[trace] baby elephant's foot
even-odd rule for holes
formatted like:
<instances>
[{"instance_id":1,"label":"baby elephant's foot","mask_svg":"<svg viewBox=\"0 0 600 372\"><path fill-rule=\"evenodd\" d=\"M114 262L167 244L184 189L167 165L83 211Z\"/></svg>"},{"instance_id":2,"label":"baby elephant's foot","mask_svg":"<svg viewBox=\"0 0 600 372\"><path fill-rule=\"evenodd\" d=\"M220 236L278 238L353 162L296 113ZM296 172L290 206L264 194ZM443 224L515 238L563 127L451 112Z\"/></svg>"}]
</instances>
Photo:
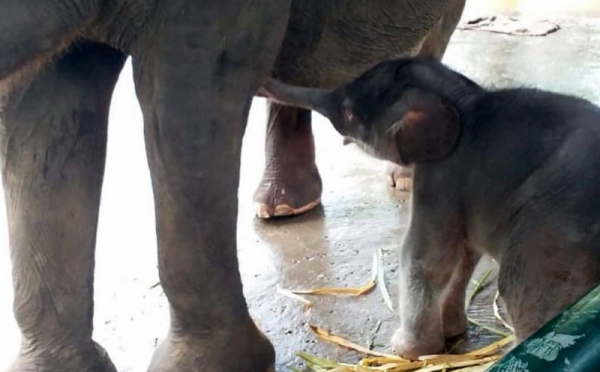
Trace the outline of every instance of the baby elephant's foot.
<instances>
[{"instance_id":1,"label":"baby elephant's foot","mask_svg":"<svg viewBox=\"0 0 600 372\"><path fill-rule=\"evenodd\" d=\"M170 333L157 349L148 372L184 372L217 371L227 372L231 371L242 372L274 372L275 353L273 347L267 338L255 328L244 331L239 331L235 333L227 333L218 331L210 334L195 334L177 335Z\"/></svg>"},{"instance_id":2,"label":"baby elephant's foot","mask_svg":"<svg viewBox=\"0 0 600 372\"><path fill-rule=\"evenodd\" d=\"M413 187L412 169L404 167L394 163L388 163L386 171L389 186L394 188L400 191L412 191Z\"/></svg>"},{"instance_id":3,"label":"baby elephant's foot","mask_svg":"<svg viewBox=\"0 0 600 372\"><path fill-rule=\"evenodd\" d=\"M392 339L392 345L396 353L401 357L412 360L416 360L423 355L435 354L443 352L445 344L445 337L441 334L429 337L425 334L410 334L400 329L395 332L395 333Z\"/></svg>"},{"instance_id":4,"label":"baby elephant's foot","mask_svg":"<svg viewBox=\"0 0 600 372\"><path fill-rule=\"evenodd\" d=\"M66 347L58 347L54 344L51 351L46 350L39 346L23 347L17 359L8 370L8 372L79 372L83 371L98 372L118 372L104 349L94 342L90 342L88 345L79 347L72 346Z\"/></svg>"}]
</instances>

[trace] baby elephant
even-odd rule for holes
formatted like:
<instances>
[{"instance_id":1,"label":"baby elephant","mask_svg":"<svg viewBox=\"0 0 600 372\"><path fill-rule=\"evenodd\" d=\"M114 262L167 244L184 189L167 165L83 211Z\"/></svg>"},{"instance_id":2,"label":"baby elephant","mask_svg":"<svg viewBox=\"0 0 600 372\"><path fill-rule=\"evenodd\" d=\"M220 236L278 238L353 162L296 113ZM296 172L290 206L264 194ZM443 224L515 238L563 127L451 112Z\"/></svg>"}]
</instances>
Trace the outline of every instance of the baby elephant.
<instances>
[{"instance_id":1,"label":"baby elephant","mask_svg":"<svg viewBox=\"0 0 600 372\"><path fill-rule=\"evenodd\" d=\"M353 81L333 90L292 87L270 79L262 88L262 93L282 103L316 110L329 118L337 130L376 157L404 165L413 165L413 193L411 222L400 253L400 326L393 339L395 350L406 358L442 351L446 339L464 333L467 323L464 308L466 286L482 253L489 254L500 264L499 288L519 340L523 340L600 281L600 108L582 99L531 89L486 90L464 76L432 60L418 58L392 61L379 64Z\"/></svg>"}]
</instances>

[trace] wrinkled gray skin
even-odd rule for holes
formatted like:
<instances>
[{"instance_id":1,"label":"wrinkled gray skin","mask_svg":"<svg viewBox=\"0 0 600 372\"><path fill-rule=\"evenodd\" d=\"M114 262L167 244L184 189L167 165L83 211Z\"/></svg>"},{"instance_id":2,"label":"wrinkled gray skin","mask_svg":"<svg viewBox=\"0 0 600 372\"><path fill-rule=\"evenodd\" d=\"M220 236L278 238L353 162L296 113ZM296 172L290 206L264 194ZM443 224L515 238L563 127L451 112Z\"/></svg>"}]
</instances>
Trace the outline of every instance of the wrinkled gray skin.
<instances>
[{"instance_id":1,"label":"wrinkled gray skin","mask_svg":"<svg viewBox=\"0 0 600 372\"><path fill-rule=\"evenodd\" d=\"M489 254L500 264L499 290L516 331L518 341L523 340L600 281L600 108L582 99L529 89L487 91L465 77L430 59L417 58L382 63L355 80L334 90L310 89L290 86L271 79L260 91L284 104L292 104L321 112L330 119L338 131L375 156L401 164L413 164L414 184L411 222L400 252L400 326L393 339L396 352L409 358L442 351L446 339L464 333L467 323L464 311L465 289L481 254Z\"/></svg>"},{"instance_id":2,"label":"wrinkled gray skin","mask_svg":"<svg viewBox=\"0 0 600 372\"><path fill-rule=\"evenodd\" d=\"M8 215L15 298L14 313L23 336L20 354L9 371L116 371L103 349L92 341L94 255L97 221L105 158L108 109L114 86L127 54L133 57L135 85L144 117L147 152L155 198L160 279L170 305L171 323L169 333L157 350L151 364L150 371L266 371L273 367L274 353L270 343L253 324L243 296L236 255L237 194L241 144L250 105L255 90L272 69L285 31L291 1L231 0L226 2L175 0L102 0L70 1L0 0L0 73L2 97L0 141L2 170Z\"/></svg>"},{"instance_id":3,"label":"wrinkled gray skin","mask_svg":"<svg viewBox=\"0 0 600 372\"><path fill-rule=\"evenodd\" d=\"M242 290L236 255L237 192L242 139L253 94L264 79L273 74L295 83L330 86L357 74L379 60L398 55L420 53L441 56L465 0L408 2L395 0L371 2L358 6L356 1L338 1L242 0L0 0L0 130L1 162L8 216L15 296L13 309L23 336L21 352L9 371L112 371L116 370L102 348L92 341L94 247L105 158L108 111L112 92L126 57L132 56L137 93L144 117L147 153L155 199L160 279L171 308L171 328L153 358L150 371L265 371L273 369L274 349L250 319ZM286 108L290 121L270 120L304 130L311 145L309 112ZM292 154L314 166L314 150L300 147ZM295 135L294 129L269 126L274 132ZM274 141L273 152L288 144ZM281 168L271 164L267 168L280 175Z\"/></svg>"},{"instance_id":4,"label":"wrinkled gray skin","mask_svg":"<svg viewBox=\"0 0 600 372\"><path fill-rule=\"evenodd\" d=\"M363 2L352 0L293 0L288 30L273 70L273 76L286 83L310 87L333 88L353 78L379 62L396 58L419 55L441 59L464 8L465 0L438 0L434 1L380 0ZM311 125L311 112L304 109L270 103L265 148L266 167L261 181L254 196L257 215L262 218L295 215L309 211L319 204L322 190L321 180L315 161L315 151ZM396 165L391 165L388 171L390 184L401 189L410 188L411 173Z\"/></svg>"}]
</instances>

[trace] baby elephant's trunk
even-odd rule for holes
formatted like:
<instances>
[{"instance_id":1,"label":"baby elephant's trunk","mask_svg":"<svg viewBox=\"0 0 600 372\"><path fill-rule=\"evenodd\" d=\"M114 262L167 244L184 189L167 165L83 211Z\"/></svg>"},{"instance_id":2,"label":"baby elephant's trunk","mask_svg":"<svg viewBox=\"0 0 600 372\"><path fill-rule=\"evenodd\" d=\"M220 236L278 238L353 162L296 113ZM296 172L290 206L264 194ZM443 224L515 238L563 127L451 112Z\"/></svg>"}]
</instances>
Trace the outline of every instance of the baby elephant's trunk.
<instances>
[{"instance_id":1,"label":"baby elephant's trunk","mask_svg":"<svg viewBox=\"0 0 600 372\"><path fill-rule=\"evenodd\" d=\"M346 132L341 124L340 116L342 111L339 97L338 90L330 90L318 88L309 88L289 85L275 79L269 77L257 91L257 95L270 99L280 104L290 106L298 107L318 112L329 119L340 134L345 135Z\"/></svg>"}]
</instances>

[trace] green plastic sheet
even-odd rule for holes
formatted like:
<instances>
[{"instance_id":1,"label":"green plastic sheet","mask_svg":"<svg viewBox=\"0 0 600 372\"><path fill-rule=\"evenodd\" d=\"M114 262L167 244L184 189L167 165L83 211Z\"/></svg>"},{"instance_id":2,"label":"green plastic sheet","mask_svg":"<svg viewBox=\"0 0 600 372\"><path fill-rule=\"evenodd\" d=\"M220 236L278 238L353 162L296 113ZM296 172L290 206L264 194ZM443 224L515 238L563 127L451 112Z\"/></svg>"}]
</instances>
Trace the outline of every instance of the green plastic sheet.
<instances>
[{"instance_id":1,"label":"green plastic sheet","mask_svg":"<svg viewBox=\"0 0 600 372\"><path fill-rule=\"evenodd\" d=\"M531 336L516 347L486 372L600 372L600 284Z\"/></svg>"}]
</instances>

